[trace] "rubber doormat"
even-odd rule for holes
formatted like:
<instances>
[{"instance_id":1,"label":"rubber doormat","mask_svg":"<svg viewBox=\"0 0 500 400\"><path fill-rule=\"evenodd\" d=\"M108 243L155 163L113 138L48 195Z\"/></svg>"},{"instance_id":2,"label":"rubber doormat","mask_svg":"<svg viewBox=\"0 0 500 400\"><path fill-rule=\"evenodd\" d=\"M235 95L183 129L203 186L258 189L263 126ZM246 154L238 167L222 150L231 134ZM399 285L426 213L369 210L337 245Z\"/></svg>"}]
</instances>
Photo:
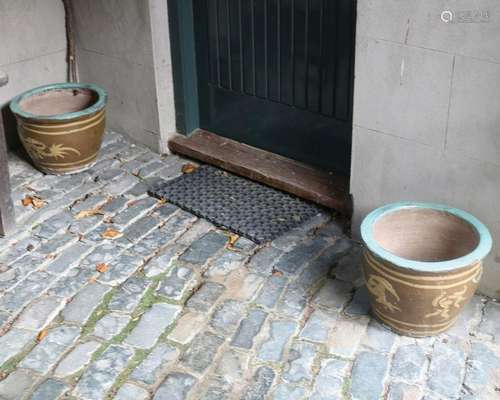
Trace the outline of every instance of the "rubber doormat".
<instances>
[{"instance_id":1,"label":"rubber doormat","mask_svg":"<svg viewBox=\"0 0 500 400\"><path fill-rule=\"evenodd\" d=\"M260 244L269 241L302 224L315 215L322 211L321 207L280 191L250 180L229 173L208 165L202 165L194 172L182 176L171 181L157 184L150 192L153 196L164 199L200 217Z\"/></svg>"}]
</instances>

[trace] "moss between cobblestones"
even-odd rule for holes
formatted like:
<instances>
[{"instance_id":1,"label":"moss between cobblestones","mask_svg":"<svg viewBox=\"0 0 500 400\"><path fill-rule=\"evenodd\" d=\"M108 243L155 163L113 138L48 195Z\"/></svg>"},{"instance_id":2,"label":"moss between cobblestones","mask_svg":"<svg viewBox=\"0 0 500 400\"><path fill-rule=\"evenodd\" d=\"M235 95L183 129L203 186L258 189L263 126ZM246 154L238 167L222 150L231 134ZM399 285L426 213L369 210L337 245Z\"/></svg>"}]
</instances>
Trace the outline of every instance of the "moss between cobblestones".
<instances>
[{"instance_id":1,"label":"moss between cobblestones","mask_svg":"<svg viewBox=\"0 0 500 400\"><path fill-rule=\"evenodd\" d=\"M350 377L345 377L347 378L344 378L342 389L342 396L343 400L351 400L350 390L352 382Z\"/></svg>"},{"instance_id":2,"label":"moss between cobblestones","mask_svg":"<svg viewBox=\"0 0 500 400\"><path fill-rule=\"evenodd\" d=\"M26 355L32 351L32 350L38 343L37 341L33 341L29 346L25 347L21 353L19 353L15 356L6 361L3 365L0 366L0 375L7 375L14 371L19 363Z\"/></svg>"},{"instance_id":3,"label":"moss between cobblestones","mask_svg":"<svg viewBox=\"0 0 500 400\"><path fill-rule=\"evenodd\" d=\"M94 330L95 326L100 319L109 311L108 306L110 302L112 297L117 290L116 288L112 288L109 292L105 294L101 303L94 311L89 318L85 325L82 327L81 336L84 337L90 334Z\"/></svg>"},{"instance_id":4,"label":"moss between cobblestones","mask_svg":"<svg viewBox=\"0 0 500 400\"><path fill-rule=\"evenodd\" d=\"M134 355L120 375L117 378L111 388L108 392L104 398L109 400L113 399L119 389L126 381L128 377L132 372L150 353L152 349L145 350L141 349L135 351Z\"/></svg>"}]
</instances>

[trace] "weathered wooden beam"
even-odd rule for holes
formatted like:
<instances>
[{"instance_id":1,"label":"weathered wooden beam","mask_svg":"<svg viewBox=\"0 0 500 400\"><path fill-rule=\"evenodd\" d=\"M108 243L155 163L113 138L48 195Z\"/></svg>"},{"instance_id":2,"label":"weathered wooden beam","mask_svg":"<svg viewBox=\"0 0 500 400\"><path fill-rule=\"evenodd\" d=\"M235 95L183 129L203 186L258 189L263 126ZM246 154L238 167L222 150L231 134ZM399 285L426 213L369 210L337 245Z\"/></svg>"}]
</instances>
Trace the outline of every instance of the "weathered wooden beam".
<instances>
[{"instance_id":1,"label":"weathered wooden beam","mask_svg":"<svg viewBox=\"0 0 500 400\"><path fill-rule=\"evenodd\" d=\"M15 229L15 222L14 209L11 196L10 180L8 166L7 149L2 115L0 113L0 235L4 236L7 235ZM8 81L8 76L0 70L0 87L4 86Z\"/></svg>"},{"instance_id":2,"label":"weathered wooden beam","mask_svg":"<svg viewBox=\"0 0 500 400\"><path fill-rule=\"evenodd\" d=\"M189 137L177 136L169 141L169 146L172 151L217 166L226 170L276 188L336 210L347 216L351 215L351 205L348 187L348 178L341 175L329 173L291 159L260 149L199 129Z\"/></svg>"}]
</instances>

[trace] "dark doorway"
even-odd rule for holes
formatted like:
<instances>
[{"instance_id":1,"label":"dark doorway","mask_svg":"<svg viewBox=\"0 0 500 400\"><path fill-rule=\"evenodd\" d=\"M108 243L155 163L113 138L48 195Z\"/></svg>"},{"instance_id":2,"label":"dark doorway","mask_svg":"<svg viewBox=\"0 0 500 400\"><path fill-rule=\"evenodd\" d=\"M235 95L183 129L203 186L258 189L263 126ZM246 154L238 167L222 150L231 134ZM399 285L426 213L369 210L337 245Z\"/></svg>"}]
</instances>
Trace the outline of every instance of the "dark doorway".
<instances>
[{"instance_id":1,"label":"dark doorway","mask_svg":"<svg viewBox=\"0 0 500 400\"><path fill-rule=\"evenodd\" d=\"M352 127L352 104L355 2L351 0L193 0L193 14L196 50L196 66L198 78L199 112L199 127L223 136L300 161L345 174L349 174Z\"/></svg>"}]
</instances>

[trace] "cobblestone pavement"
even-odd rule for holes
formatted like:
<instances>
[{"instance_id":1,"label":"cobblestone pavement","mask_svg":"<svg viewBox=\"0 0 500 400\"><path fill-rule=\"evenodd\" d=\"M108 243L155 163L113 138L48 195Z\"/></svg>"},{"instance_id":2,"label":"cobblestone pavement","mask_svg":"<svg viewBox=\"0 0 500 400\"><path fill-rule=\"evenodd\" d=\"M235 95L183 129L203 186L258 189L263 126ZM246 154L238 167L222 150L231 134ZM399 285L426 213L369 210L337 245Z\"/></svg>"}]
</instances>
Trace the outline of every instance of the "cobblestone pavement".
<instances>
[{"instance_id":1,"label":"cobblestone pavement","mask_svg":"<svg viewBox=\"0 0 500 400\"><path fill-rule=\"evenodd\" d=\"M194 399L408 399L500 399L500 304L475 296L455 326L446 335L418 340L394 335L369 317L366 293L360 277L359 245L343 236L340 227L325 213L261 249L243 238L233 244L227 233L167 203L159 202L146 196L147 187L157 179L170 179L180 174L184 161L175 156L161 157L112 133L107 135L97 164L88 172L64 177L44 176L20 159L11 155L10 165L20 231L0 242L0 399L150 399L161 400ZM45 201L42 208L21 205L24 196L38 196Z\"/></svg>"}]
</instances>

